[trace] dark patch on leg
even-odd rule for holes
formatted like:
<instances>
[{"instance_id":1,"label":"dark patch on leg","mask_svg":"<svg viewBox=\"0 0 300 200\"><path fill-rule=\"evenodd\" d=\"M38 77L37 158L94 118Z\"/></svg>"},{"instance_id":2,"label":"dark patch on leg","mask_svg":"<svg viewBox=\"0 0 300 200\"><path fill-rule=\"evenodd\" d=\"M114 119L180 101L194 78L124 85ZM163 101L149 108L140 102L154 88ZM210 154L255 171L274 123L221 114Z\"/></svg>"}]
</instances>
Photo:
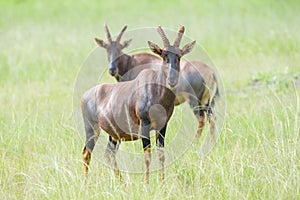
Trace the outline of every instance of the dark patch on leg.
<instances>
[{"instance_id":1,"label":"dark patch on leg","mask_svg":"<svg viewBox=\"0 0 300 200\"><path fill-rule=\"evenodd\" d=\"M114 141L111 136L109 136L109 140L107 146L107 150L108 150L112 152L116 152L118 150L120 142Z\"/></svg>"},{"instance_id":2,"label":"dark patch on leg","mask_svg":"<svg viewBox=\"0 0 300 200\"><path fill-rule=\"evenodd\" d=\"M142 121L142 140L144 152L144 156L145 170L144 179L144 183L147 184L149 183L149 171L151 159L151 150L150 133L150 125L151 125L149 120L145 119L143 120Z\"/></svg>"},{"instance_id":3,"label":"dark patch on leg","mask_svg":"<svg viewBox=\"0 0 300 200\"><path fill-rule=\"evenodd\" d=\"M141 126L142 132L142 137L143 149L145 150L147 148L151 148L150 135L150 127L151 125L149 120L142 120L142 128Z\"/></svg>"},{"instance_id":4,"label":"dark patch on leg","mask_svg":"<svg viewBox=\"0 0 300 200\"><path fill-rule=\"evenodd\" d=\"M97 141L99 132L95 133L94 127L94 123L92 123L88 120L85 118L84 118L86 137L86 143L84 147L82 152L83 160L84 177L84 181L86 185L87 181L88 170L91 158L91 155L95 145L96 140Z\"/></svg>"},{"instance_id":5,"label":"dark patch on leg","mask_svg":"<svg viewBox=\"0 0 300 200\"><path fill-rule=\"evenodd\" d=\"M164 147L164 140L167 126L166 124L158 133L156 143L157 147Z\"/></svg>"}]
</instances>

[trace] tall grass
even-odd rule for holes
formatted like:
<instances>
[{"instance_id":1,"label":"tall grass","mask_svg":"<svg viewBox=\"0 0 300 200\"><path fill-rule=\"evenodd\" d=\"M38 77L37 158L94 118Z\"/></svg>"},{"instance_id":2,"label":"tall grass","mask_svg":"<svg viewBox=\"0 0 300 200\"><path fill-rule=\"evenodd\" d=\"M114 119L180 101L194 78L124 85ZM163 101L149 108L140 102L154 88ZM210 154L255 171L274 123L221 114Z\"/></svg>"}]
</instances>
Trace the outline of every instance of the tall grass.
<instances>
[{"instance_id":1,"label":"tall grass","mask_svg":"<svg viewBox=\"0 0 300 200\"><path fill-rule=\"evenodd\" d=\"M32 1L0 1L0 178L0 199L177 199L299 199L300 189L299 106L299 61L300 31L298 26L300 17L298 1L264 1L252 0L247 3L233 0L208 2L192 1L188 2L177 0L172 3L156 1L152 2L144 1L138 3L130 1L116 3L111 1L63 1L58 4L51 1ZM226 89L227 103L226 123L217 144L210 154L203 161L199 156L200 144L191 144L187 151L181 157L166 168L166 182L160 186L157 171L152 172L149 186L145 188L142 183L143 174L123 172L125 183L118 182L109 168L101 164L100 155L95 153L92 158L89 182L87 187L83 186L81 151L83 144L81 137L77 134L72 112L72 100L74 83L79 70L86 57L96 46L93 40L95 36L104 37L103 30L104 21L108 23L112 33L117 33L124 24L128 24L129 29L159 25L176 30L181 23L186 26L186 35L194 39L207 50L218 69ZM274 73L277 78L271 81L266 77L274 77ZM252 84L254 78L260 84Z\"/></svg>"}]
</instances>

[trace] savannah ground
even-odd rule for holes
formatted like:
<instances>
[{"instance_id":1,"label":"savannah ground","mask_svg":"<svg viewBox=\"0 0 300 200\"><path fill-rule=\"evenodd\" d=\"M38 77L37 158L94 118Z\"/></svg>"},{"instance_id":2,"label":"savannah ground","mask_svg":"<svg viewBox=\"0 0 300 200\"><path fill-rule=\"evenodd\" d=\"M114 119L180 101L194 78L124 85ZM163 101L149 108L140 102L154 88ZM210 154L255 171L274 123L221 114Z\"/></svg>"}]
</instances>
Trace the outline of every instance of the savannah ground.
<instances>
[{"instance_id":1,"label":"savannah ground","mask_svg":"<svg viewBox=\"0 0 300 200\"><path fill-rule=\"evenodd\" d=\"M300 199L300 53L300 1L266 1L252 0L247 2L241 1L175 1L171 3L158 1L152 2L144 1L137 3L130 1L115 3L111 1L63 1L55 3L51 1L8 1L0 0L0 199L203 199ZM226 119L218 142L212 151L204 160L200 160L198 144L192 145L187 152L166 169L166 181L162 186L157 179L158 173L154 171L150 176L150 185L145 189L142 183L142 174L124 174L127 184L121 184L115 179L111 170L97 162L97 154L93 154L89 183L87 187L83 187L83 176L81 154L83 143L77 132L73 115L73 97L74 83L79 69L90 52L96 47L94 36L104 37L103 30L104 21L108 24L112 33L116 34L125 23L131 29L142 27L155 27L159 25L176 30L180 24L185 25L187 35L204 47L216 66L224 84L227 104ZM108 77L111 82L115 81Z\"/></svg>"}]
</instances>

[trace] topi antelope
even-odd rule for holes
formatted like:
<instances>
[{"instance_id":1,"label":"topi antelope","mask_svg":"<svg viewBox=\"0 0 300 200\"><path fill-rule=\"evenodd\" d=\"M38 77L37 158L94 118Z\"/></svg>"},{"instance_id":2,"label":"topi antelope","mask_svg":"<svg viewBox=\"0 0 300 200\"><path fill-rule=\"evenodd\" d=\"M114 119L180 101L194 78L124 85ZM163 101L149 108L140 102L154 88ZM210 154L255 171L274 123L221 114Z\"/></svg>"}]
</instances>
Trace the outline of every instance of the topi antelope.
<instances>
[{"instance_id":1,"label":"topi antelope","mask_svg":"<svg viewBox=\"0 0 300 200\"><path fill-rule=\"evenodd\" d=\"M156 144L158 148L158 154L160 169L160 177L162 182L164 179L164 141L167 124L173 112L175 95L172 90L177 85L179 76L179 61L184 54L189 53L196 41L187 44L181 49L172 45L170 48L175 48L179 52L164 51L165 55L169 58L173 65L166 65L165 61L159 65L151 64L151 67L140 72L134 80L118 83L102 84L94 87L85 92L81 100L81 106L86 136L86 142L82 152L84 165L85 182L86 183L89 164L91 159L91 155L101 129L109 134L109 141L105 152L105 156L113 169L117 177L122 178L118 168L116 160L116 154L121 141L131 141L141 138L143 146L145 167L144 181L147 185L149 181L149 169L151 158L150 130L154 130L158 131L156 138Z\"/></svg>"},{"instance_id":2,"label":"topi antelope","mask_svg":"<svg viewBox=\"0 0 300 200\"><path fill-rule=\"evenodd\" d=\"M215 117L212 111L215 102L215 98L218 94L218 88L215 73L209 66L199 61L183 61L171 59L168 57L172 57L172 53L167 52L173 52L173 54L180 54L179 47L182 36L185 30L183 26L179 30L178 35L172 47L162 28L159 26L157 30L163 41L164 48L163 46L162 50L159 46L149 42L148 43L152 51L153 52L163 58L164 64L177 65L180 61L180 66L178 69L179 73L178 86L175 90L176 97L174 102L175 106L179 105L187 101L192 109L198 121L198 129L196 137L200 139L207 117L210 124L210 130L211 138L213 139L215 128ZM140 72L146 68L152 67L151 63L156 63L160 60L158 57L148 53L139 53L130 56L122 52L122 49L128 46L131 40L132 39L125 41L122 45L120 42L122 36L127 27L126 25L118 35L116 41L112 41L107 25L105 25L105 30L108 42L106 44L102 39L94 38L98 45L106 49L110 66L109 67L109 73L116 78L117 81L127 81L135 79Z\"/></svg>"},{"instance_id":3,"label":"topi antelope","mask_svg":"<svg viewBox=\"0 0 300 200\"><path fill-rule=\"evenodd\" d=\"M151 63L161 64L161 59L158 57L148 53L138 53L131 56L123 53L122 50L130 45L131 39L127 40L121 44L120 41L123 34L127 28L126 24L117 37L115 41L112 40L111 35L108 28L105 23L104 29L107 37L107 42L105 42L101 39L95 38L96 43L101 47L102 47L106 50L109 63L109 73L116 78L117 82L132 80L137 76L140 71L146 68L149 68ZM130 77L126 78L126 73L130 71L136 73L131 73ZM137 70L132 70L135 66Z\"/></svg>"}]
</instances>

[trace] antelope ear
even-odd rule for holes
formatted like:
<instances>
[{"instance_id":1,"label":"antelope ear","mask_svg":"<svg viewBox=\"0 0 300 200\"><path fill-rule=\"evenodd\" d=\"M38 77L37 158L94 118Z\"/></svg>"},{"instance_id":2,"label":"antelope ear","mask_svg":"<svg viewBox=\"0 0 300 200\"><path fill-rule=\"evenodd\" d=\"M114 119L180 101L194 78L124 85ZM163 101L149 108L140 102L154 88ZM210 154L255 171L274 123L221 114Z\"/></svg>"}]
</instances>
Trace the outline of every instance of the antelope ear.
<instances>
[{"instance_id":1,"label":"antelope ear","mask_svg":"<svg viewBox=\"0 0 300 200\"><path fill-rule=\"evenodd\" d=\"M196 42L197 41L193 41L193 42L187 44L183 47L181 51L182 55L186 54L190 52L191 52L191 51L193 48Z\"/></svg>"},{"instance_id":2,"label":"antelope ear","mask_svg":"<svg viewBox=\"0 0 300 200\"><path fill-rule=\"evenodd\" d=\"M128 47L130 44L132 40L133 39L129 39L129 40L124 41L122 47L122 49Z\"/></svg>"},{"instance_id":3,"label":"antelope ear","mask_svg":"<svg viewBox=\"0 0 300 200\"><path fill-rule=\"evenodd\" d=\"M162 53L162 49L157 45L150 41L148 41L148 44L152 52L156 54L161 55Z\"/></svg>"},{"instance_id":4,"label":"antelope ear","mask_svg":"<svg viewBox=\"0 0 300 200\"><path fill-rule=\"evenodd\" d=\"M96 43L100 46L104 48L107 48L107 44L101 39L95 38Z\"/></svg>"}]
</instances>

